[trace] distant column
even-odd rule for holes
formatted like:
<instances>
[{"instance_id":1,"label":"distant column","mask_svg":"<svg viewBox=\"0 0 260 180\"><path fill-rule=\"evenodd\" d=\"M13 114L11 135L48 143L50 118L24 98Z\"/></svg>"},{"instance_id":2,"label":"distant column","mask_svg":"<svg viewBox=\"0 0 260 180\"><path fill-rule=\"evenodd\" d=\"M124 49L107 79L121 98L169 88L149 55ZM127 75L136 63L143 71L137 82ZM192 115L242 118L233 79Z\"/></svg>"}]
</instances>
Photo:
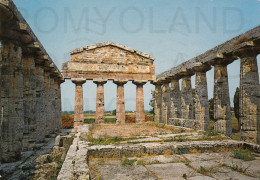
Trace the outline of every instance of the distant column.
<instances>
[{"instance_id":1,"label":"distant column","mask_svg":"<svg viewBox=\"0 0 260 180\"><path fill-rule=\"evenodd\" d=\"M84 79L72 79L72 82L75 83L75 97L74 114L74 128L76 128L84 123L84 119L83 102L83 89L82 85L87 81Z\"/></svg>"},{"instance_id":2,"label":"distant column","mask_svg":"<svg viewBox=\"0 0 260 180\"><path fill-rule=\"evenodd\" d=\"M162 90L161 86L163 85L159 84L155 84L154 105L154 121L158 123L162 122L161 121L161 112L162 96Z\"/></svg>"},{"instance_id":3,"label":"distant column","mask_svg":"<svg viewBox=\"0 0 260 180\"><path fill-rule=\"evenodd\" d=\"M179 79L173 79L171 82L171 91L170 95L171 99L171 117L174 118L181 118L181 94L179 84Z\"/></svg>"},{"instance_id":4,"label":"distant column","mask_svg":"<svg viewBox=\"0 0 260 180\"><path fill-rule=\"evenodd\" d=\"M36 75L34 57L29 55L30 56L23 56L23 70L24 86L23 93L24 99L23 103L24 107L24 123L23 142L23 149L24 151L29 150L33 150L34 146L35 146L36 136L36 84Z\"/></svg>"},{"instance_id":5,"label":"distant column","mask_svg":"<svg viewBox=\"0 0 260 180\"><path fill-rule=\"evenodd\" d=\"M116 123L119 124L125 124L125 105L124 88L124 84L128 83L126 82L128 81L118 80L114 80L114 83L117 84L117 98L116 115Z\"/></svg>"},{"instance_id":6,"label":"distant column","mask_svg":"<svg viewBox=\"0 0 260 180\"><path fill-rule=\"evenodd\" d=\"M132 82L136 85L136 123L139 124L140 124L145 122L145 118L144 103L144 102L143 85L147 83L143 81L136 81Z\"/></svg>"},{"instance_id":7,"label":"distant column","mask_svg":"<svg viewBox=\"0 0 260 180\"><path fill-rule=\"evenodd\" d=\"M104 84L108 81L106 80L93 80L94 83L97 84L97 88L96 103L96 110L95 119L95 123L99 124L104 123L105 110L104 107Z\"/></svg>"},{"instance_id":8,"label":"distant column","mask_svg":"<svg viewBox=\"0 0 260 180\"><path fill-rule=\"evenodd\" d=\"M241 50L239 57L240 57L240 93L240 103L239 101L240 112L241 134L241 140L260 144L260 95L259 74L258 69L257 58L256 58L258 54L252 48L247 50Z\"/></svg>"},{"instance_id":9,"label":"distant column","mask_svg":"<svg viewBox=\"0 0 260 180\"><path fill-rule=\"evenodd\" d=\"M231 124L230 103L229 90L228 82L228 78L227 65L220 64L216 64L215 66L214 64L214 117L215 121L214 128L217 132L224 134L228 136L231 136L232 131Z\"/></svg>"},{"instance_id":10,"label":"distant column","mask_svg":"<svg viewBox=\"0 0 260 180\"><path fill-rule=\"evenodd\" d=\"M41 64L36 64L36 126L37 124L36 131L36 141L39 142L44 142L45 138L46 130L46 117L48 113L46 110L45 105L45 100L46 102L45 95L45 91L44 74L44 70Z\"/></svg>"},{"instance_id":11,"label":"distant column","mask_svg":"<svg viewBox=\"0 0 260 180\"><path fill-rule=\"evenodd\" d=\"M192 90L191 81L191 77L187 76L186 76L182 79L181 100L181 104L182 102L181 109L181 118L186 119L194 119L193 106Z\"/></svg>"},{"instance_id":12,"label":"distant column","mask_svg":"<svg viewBox=\"0 0 260 180\"><path fill-rule=\"evenodd\" d=\"M195 119L197 123L198 121L199 127L197 127L201 130L205 130L204 131L209 129L209 108L208 95L207 80L206 73L210 68L210 66L204 66L202 65L196 69L195 96Z\"/></svg>"},{"instance_id":13,"label":"distant column","mask_svg":"<svg viewBox=\"0 0 260 180\"><path fill-rule=\"evenodd\" d=\"M170 107L171 104L170 99L170 90L169 83L167 82L165 83L163 83L162 90L162 123L167 124L168 120L170 117L170 112L171 114Z\"/></svg>"},{"instance_id":14,"label":"distant column","mask_svg":"<svg viewBox=\"0 0 260 180\"><path fill-rule=\"evenodd\" d=\"M23 96L23 85L22 62L22 48L18 44L10 42L1 41L2 71L2 82L1 86L2 92L1 94L2 112L3 113L1 118L2 120L2 162L11 162L19 160L21 158L22 144L23 135L24 119Z\"/></svg>"}]
</instances>

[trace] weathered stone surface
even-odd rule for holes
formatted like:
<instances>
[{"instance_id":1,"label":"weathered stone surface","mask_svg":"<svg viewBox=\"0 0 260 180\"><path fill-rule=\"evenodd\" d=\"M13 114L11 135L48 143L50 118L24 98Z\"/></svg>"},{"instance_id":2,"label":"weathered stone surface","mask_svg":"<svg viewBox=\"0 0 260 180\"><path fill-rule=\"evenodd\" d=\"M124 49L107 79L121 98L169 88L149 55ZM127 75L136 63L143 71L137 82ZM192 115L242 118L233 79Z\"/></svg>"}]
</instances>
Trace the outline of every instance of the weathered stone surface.
<instances>
[{"instance_id":1,"label":"weathered stone surface","mask_svg":"<svg viewBox=\"0 0 260 180\"><path fill-rule=\"evenodd\" d=\"M23 150L33 150L36 139L36 133L35 135L36 129L36 74L34 58L31 56L23 56L22 61L23 59L23 71L22 69L23 75L24 84L23 91L23 96L24 102L23 100L24 112L24 122L23 139L22 144L23 142Z\"/></svg>"},{"instance_id":2,"label":"weathered stone surface","mask_svg":"<svg viewBox=\"0 0 260 180\"><path fill-rule=\"evenodd\" d=\"M181 94L179 84L179 80L177 79L173 79L171 82L171 94L170 92L171 100L171 118L181 118Z\"/></svg>"},{"instance_id":3,"label":"weathered stone surface","mask_svg":"<svg viewBox=\"0 0 260 180\"><path fill-rule=\"evenodd\" d=\"M104 107L104 84L107 82L103 80L95 80L97 81L93 80L95 81L93 82L97 84L97 88L96 93L97 93L96 98L96 110L95 119L95 123L100 124L100 123L104 123L105 110Z\"/></svg>"},{"instance_id":4,"label":"weathered stone surface","mask_svg":"<svg viewBox=\"0 0 260 180\"><path fill-rule=\"evenodd\" d=\"M232 132L231 123L230 104L229 89L228 82L228 78L227 65L218 64L214 66L214 117L215 121L214 128L217 132L230 136Z\"/></svg>"},{"instance_id":5,"label":"weathered stone surface","mask_svg":"<svg viewBox=\"0 0 260 180\"><path fill-rule=\"evenodd\" d=\"M24 119L23 96L23 86L22 63L22 51L21 47L10 42L2 41L1 47L2 65L2 84L1 101L3 110L2 123L2 162L9 162L18 160L21 156L22 144L23 133Z\"/></svg>"},{"instance_id":6,"label":"weathered stone surface","mask_svg":"<svg viewBox=\"0 0 260 180\"><path fill-rule=\"evenodd\" d=\"M49 136L51 132L51 103L50 94L51 92L50 88L51 90L50 74L47 69L44 69L44 85L45 91L44 89L45 93L44 92L45 100L45 111L47 112L45 117L46 119L45 136Z\"/></svg>"},{"instance_id":7,"label":"weathered stone surface","mask_svg":"<svg viewBox=\"0 0 260 180\"><path fill-rule=\"evenodd\" d=\"M193 105L192 90L191 81L191 77L190 77L187 76L182 79L181 99L181 118L186 119L194 119Z\"/></svg>"},{"instance_id":8,"label":"weathered stone surface","mask_svg":"<svg viewBox=\"0 0 260 180\"><path fill-rule=\"evenodd\" d=\"M83 89L82 85L87 81L83 79L74 79L72 80L76 87L75 92L75 96L74 113L74 128L75 128L80 125L82 125L84 120L83 107Z\"/></svg>"},{"instance_id":9,"label":"weathered stone surface","mask_svg":"<svg viewBox=\"0 0 260 180\"><path fill-rule=\"evenodd\" d=\"M116 123L119 124L125 124L125 106L124 89L124 83L125 85L126 81L121 81L117 80L113 82L117 84L117 98L116 115Z\"/></svg>"},{"instance_id":10,"label":"weathered stone surface","mask_svg":"<svg viewBox=\"0 0 260 180\"><path fill-rule=\"evenodd\" d=\"M136 123L144 123L145 121L145 115L144 106L144 102L143 85L147 82L139 81L135 81L134 83L136 86Z\"/></svg>"},{"instance_id":11,"label":"weathered stone surface","mask_svg":"<svg viewBox=\"0 0 260 180\"><path fill-rule=\"evenodd\" d=\"M157 84L155 85L154 100L154 121L159 123L163 121L161 121L162 103L162 91L161 84Z\"/></svg>"},{"instance_id":12,"label":"weathered stone surface","mask_svg":"<svg viewBox=\"0 0 260 180\"><path fill-rule=\"evenodd\" d=\"M162 114L161 120L162 118L162 123L167 124L171 114L171 105L170 90L169 83L164 83L162 87L162 104L161 108Z\"/></svg>"},{"instance_id":13,"label":"weathered stone surface","mask_svg":"<svg viewBox=\"0 0 260 180\"><path fill-rule=\"evenodd\" d=\"M257 57L256 59L257 53L253 49L245 51L241 51L240 60L240 99L239 103L240 107L240 112L241 134L241 139L246 141L260 144L260 134L256 132L260 130L260 106L259 101L260 97L259 78L258 68L257 61Z\"/></svg>"},{"instance_id":14,"label":"weathered stone surface","mask_svg":"<svg viewBox=\"0 0 260 180\"><path fill-rule=\"evenodd\" d=\"M198 123L199 121L199 129L204 130L208 130L209 128L209 115L208 98L208 94L207 83L206 72L196 72L196 78L195 97L195 119Z\"/></svg>"},{"instance_id":15,"label":"weathered stone surface","mask_svg":"<svg viewBox=\"0 0 260 180\"><path fill-rule=\"evenodd\" d=\"M1 77L2 61L2 50L0 47L0 179L2 175L1 171L2 172L1 166L2 158L2 119L3 121L2 117L3 113L2 107L1 100L2 97L1 96L2 86L2 82L1 84L2 80Z\"/></svg>"},{"instance_id":16,"label":"weathered stone surface","mask_svg":"<svg viewBox=\"0 0 260 180\"><path fill-rule=\"evenodd\" d=\"M46 118L45 114L44 116L42 115L46 113L45 104L45 100L46 102L45 95L44 71L43 67L40 66L42 65L36 65L36 141L39 142L43 142L45 138L46 122Z\"/></svg>"}]
</instances>

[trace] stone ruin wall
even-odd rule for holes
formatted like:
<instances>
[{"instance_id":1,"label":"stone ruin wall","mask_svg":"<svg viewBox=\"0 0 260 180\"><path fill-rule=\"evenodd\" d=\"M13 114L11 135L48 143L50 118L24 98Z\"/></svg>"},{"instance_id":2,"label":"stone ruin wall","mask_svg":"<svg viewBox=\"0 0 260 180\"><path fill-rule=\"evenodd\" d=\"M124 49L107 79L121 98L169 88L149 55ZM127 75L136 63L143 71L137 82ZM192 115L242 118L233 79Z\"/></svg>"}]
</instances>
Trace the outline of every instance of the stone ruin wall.
<instances>
[{"instance_id":1,"label":"stone ruin wall","mask_svg":"<svg viewBox=\"0 0 260 180\"><path fill-rule=\"evenodd\" d=\"M260 52L260 26L255 28L220 45L169 70L158 75L155 83L156 87L155 100L155 121L164 123L180 125L192 128L204 130L209 130L208 96L206 72L214 66L214 127L215 131L230 136L232 132L231 121L230 102L227 65L238 59L240 60L240 114L241 140L260 144L260 95L259 74L257 66L257 56ZM195 105L192 101L192 90L190 77L196 74L195 87ZM182 79L182 88L179 87L179 80ZM195 113L192 113L193 109L195 109ZM171 82L171 88L168 87ZM164 97L171 97L169 102L169 98Z\"/></svg>"},{"instance_id":2,"label":"stone ruin wall","mask_svg":"<svg viewBox=\"0 0 260 180\"><path fill-rule=\"evenodd\" d=\"M61 127L61 106L60 85L63 81L63 77L58 69L19 11L11 0L0 0L0 39L1 43L0 54L0 105L1 109L0 114L0 162L9 162L18 161L21 157L21 152L37 148L37 144L42 142L52 133L58 132Z\"/></svg>"}]
</instances>

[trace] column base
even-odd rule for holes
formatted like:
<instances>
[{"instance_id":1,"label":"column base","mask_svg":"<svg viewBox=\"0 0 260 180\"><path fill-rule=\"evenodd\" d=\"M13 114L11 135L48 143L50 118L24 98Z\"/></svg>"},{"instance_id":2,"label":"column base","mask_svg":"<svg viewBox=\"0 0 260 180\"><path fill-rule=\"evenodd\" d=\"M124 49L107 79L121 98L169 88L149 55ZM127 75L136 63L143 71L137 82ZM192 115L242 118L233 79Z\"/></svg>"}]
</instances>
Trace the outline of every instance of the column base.
<instances>
[{"instance_id":1,"label":"column base","mask_svg":"<svg viewBox=\"0 0 260 180\"><path fill-rule=\"evenodd\" d=\"M217 120L214 124L214 130L219 133L224 134L227 136L231 136L232 133L231 120Z\"/></svg>"}]
</instances>

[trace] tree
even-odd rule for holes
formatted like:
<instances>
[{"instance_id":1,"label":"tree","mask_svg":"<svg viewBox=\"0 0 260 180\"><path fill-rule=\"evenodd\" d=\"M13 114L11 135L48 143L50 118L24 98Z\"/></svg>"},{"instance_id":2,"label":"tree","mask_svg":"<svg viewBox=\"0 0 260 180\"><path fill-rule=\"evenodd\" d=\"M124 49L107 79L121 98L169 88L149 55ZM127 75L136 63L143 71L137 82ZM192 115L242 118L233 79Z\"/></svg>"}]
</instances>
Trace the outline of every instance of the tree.
<instances>
[{"instance_id":1,"label":"tree","mask_svg":"<svg viewBox=\"0 0 260 180\"><path fill-rule=\"evenodd\" d=\"M112 112L112 115L116 115L116 110L115 108Z\"/></svg>"},{"instance_id":2,"label":"tree","mask_svg":"<svg viewBox=\"0 0 260 180\"><path fill-rule=\"evenodd\" d=\"M240 127L239 112L239 86L238 88L237 86L236 91L234 95L233 101L234 105L234 110L235 116L238 121L238 128L240 131Z\"/></svg>"},{"instance_id":3,"label":"tree","mask_svg":"<svg viewBox=\"0 0 260 180\"><path fill-rule=\"evenodd\" d=\"M154 103L155 95L155 91L152 90L151 93L152 94L152 98L149 103L149 104L152 108L150 111L150 113L154 114Z\"/></svg>"},{"instance_id":4,"label":"tree","mask_svg":"<svg viewBox=\"0 0 260 180\"><path fill-rule=\"evenodd\" d=\"M212 97L209 101L209 114L210 120L214 120L214 100Z\"/></svg>"}]
</instances>

